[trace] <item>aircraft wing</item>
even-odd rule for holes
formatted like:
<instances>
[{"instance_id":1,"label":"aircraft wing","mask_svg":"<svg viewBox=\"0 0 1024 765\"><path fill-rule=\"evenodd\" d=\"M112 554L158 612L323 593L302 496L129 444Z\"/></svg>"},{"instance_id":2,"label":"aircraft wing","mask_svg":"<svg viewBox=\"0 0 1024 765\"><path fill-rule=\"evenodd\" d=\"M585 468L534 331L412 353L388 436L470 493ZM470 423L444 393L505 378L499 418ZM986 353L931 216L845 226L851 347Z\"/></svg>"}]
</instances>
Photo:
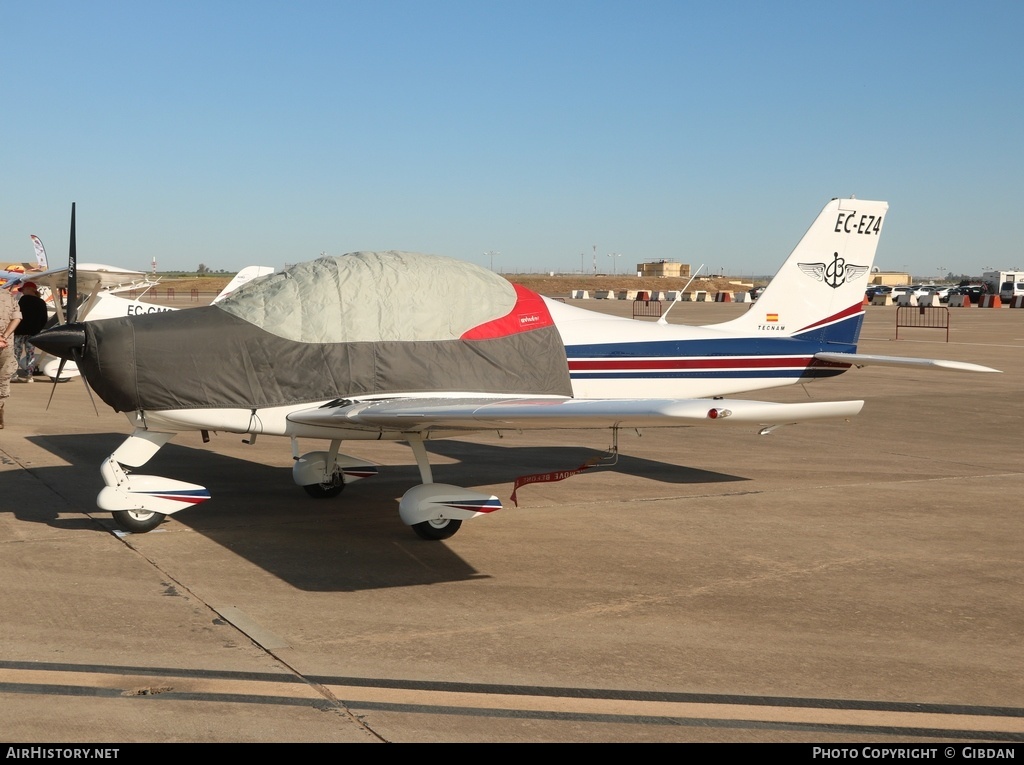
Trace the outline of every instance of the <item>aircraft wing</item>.
<instances>
[{"instance_id":1,"label":"aircraft wing","mask_svg":"<svg viewBox=\"0 0 1024 765\"><path fill-rule=\"evenodd\" d=\"M0 269L0 285L7 289L12 287L27 276L23 273L4 270Z\"/></svg>"},{"instance_id":2,"label":"aircraft wing","mask_svg":"<svg viewBox=\"0 0 1024 765\"><path fill-rule=\"evenodd\" d=\"M287 419L297 423L328 427L377 429L386 431L421 432L433 430L460 431L630 427L666 427L716 424L726 422L773 426L823 418L846 418L860 413L864 401L780 403L729 399L586 399L552 398L418 398L409 397L367 401L340 400L317 408L293 412Z\"/></svg>"},{"instance_id":3,"label":"aircraft wing","mask_svg":"<svg viewBox=\"0 0 1024 765\"><path fill-rule=\"evenodd\" d=\"M964 371L1001 373L1001 370L971 363L939 359L918 358L863 354L820 352L815 354L814 358L824 361L849 364L859 367L870 365L877 365L956 370Z\"/></svg>"},{"instance_id":4,"label":"aircraft wing","mask_svg":"<svg viewBox=\"0 0 1024 765\"><path fill-rule=\"evenodd\" d=\"M107 289L145 280L146 274L142 272L124 269L114 266L90 263L81 263L76 266L76 274L79 290L86 294L96 289ZM23 275L23 280L30 280L41 286L45 286L54 289L65 289L68 285L68 267L62 267L42 272Z\"/></svg>"}]
</instances>

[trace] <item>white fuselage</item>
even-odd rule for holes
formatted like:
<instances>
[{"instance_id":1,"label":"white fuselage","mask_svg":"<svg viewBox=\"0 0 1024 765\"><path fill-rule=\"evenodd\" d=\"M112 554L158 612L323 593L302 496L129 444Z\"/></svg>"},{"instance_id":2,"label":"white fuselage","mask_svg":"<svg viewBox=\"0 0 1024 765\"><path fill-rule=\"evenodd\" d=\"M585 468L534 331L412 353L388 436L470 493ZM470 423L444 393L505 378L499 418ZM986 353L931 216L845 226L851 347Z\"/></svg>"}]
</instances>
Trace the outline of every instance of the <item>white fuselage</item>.
<instances>
[{"instance_id":1,"label":"white fuselage","mask_svg":"<svg viewBox=\"0 0 1024 765\"><path fill-rule=\"evenodd\" d=\"M565 346L573 399L600 399L701 398L790 385L804 378L815 351L820 349L816 344L791 338L751 338L725 328L661 324L611 316L547 300L548 307ZM166 410L127 414L133 426L162 431L187 431L202 430L348 440L405 439L402 433L381 434L381 430L355 426L340 433L336 425L329 428L289 421L289 414L322 406L328 399L260 409L235 408ZM360 400L408 397L463 399L468 398L507 397L473 391L430 391L354 396ZM431 439L457 434L431 433ZM342 390L337 396L347 398Z\"/></svg>"}]
</instances>

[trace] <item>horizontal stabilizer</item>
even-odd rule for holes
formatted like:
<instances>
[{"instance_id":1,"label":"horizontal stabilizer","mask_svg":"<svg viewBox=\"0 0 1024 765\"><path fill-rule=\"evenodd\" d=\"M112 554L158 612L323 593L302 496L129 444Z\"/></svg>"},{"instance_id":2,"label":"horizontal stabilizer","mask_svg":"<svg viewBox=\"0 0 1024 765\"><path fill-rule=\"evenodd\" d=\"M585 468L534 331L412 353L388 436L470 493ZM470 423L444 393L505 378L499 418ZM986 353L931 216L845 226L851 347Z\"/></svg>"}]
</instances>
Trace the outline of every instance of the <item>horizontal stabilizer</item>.
<instances>
[{"instance_id":1,"label":"horizontal stabilizer","mask_svg":"<svg viewBox=\"0 0 1024 765\"><path fill-rule=\"evenodd\" d=\"M1001 370L971 363L948 360L861 354L821 352L814 355L815 359L831 362L849 364L859 367L870 365L879 365L924 368L980 372L988 372L1001 373Z\"/></svg>"},{"instance_id":2,"label":"horizontal stabilizer","mask_svg":"<svg viewBox=\"0 0 1024 765\"><path fill-rule=\"evenodd\" d=\"M292 413L287 419L297 423L336 428L358 427L409 432L420 432L434 429L474 431L497 429L597 428L618 427L666 427L716 424L722 422L742 423L764 426L796 423L813 419L850 417L860 413L864 401L780 403L725 399L580 399L558 398L402 398L363 402L351 402L335 407L324 407Z\"/></svg>"}]
</instances>

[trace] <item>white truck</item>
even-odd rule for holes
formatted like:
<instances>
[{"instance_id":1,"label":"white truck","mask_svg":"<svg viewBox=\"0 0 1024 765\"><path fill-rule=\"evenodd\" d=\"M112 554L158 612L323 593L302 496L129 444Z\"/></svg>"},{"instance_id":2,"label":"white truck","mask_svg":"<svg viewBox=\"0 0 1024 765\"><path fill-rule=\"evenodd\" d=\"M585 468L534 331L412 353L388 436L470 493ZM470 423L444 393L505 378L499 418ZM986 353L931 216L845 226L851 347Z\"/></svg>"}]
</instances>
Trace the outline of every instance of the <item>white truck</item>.
<instances>
[{"instance_id":1,"label":"white truck","mask_svg":"<svg viewBox=\"0 0 1024 765\"><path fill-rule=\"evenodd\" d=\"M1001 302L1007 302L1017 295L1024 295L1024 271L1013 270L1005 271L987 271L982 274L982 280L989 282L994 292L998 292Z\"/></svg>"}]
</instances>

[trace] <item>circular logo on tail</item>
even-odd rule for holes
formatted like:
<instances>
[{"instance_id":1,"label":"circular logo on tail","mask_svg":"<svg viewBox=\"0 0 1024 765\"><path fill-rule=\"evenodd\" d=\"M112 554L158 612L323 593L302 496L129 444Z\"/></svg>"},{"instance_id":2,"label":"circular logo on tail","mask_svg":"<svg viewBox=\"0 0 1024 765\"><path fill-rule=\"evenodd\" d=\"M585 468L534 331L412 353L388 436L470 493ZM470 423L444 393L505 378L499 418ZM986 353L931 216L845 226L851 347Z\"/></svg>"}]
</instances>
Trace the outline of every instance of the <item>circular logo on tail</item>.
<instances>
[{"instance_id":1,"label":"circular logo on tail","mask_svg":"<svg viewBox=\"0 0 1024 765\"><path fill-rule=\"evenodd\" d=\"M831 263L822 262L818 263L797 263L798 267L806 274L817 281L821 281L833 289L840 287L848 281L854 280L869 270L869 266L850 264L836 252Z\"/></svg>"}]
</instances>

